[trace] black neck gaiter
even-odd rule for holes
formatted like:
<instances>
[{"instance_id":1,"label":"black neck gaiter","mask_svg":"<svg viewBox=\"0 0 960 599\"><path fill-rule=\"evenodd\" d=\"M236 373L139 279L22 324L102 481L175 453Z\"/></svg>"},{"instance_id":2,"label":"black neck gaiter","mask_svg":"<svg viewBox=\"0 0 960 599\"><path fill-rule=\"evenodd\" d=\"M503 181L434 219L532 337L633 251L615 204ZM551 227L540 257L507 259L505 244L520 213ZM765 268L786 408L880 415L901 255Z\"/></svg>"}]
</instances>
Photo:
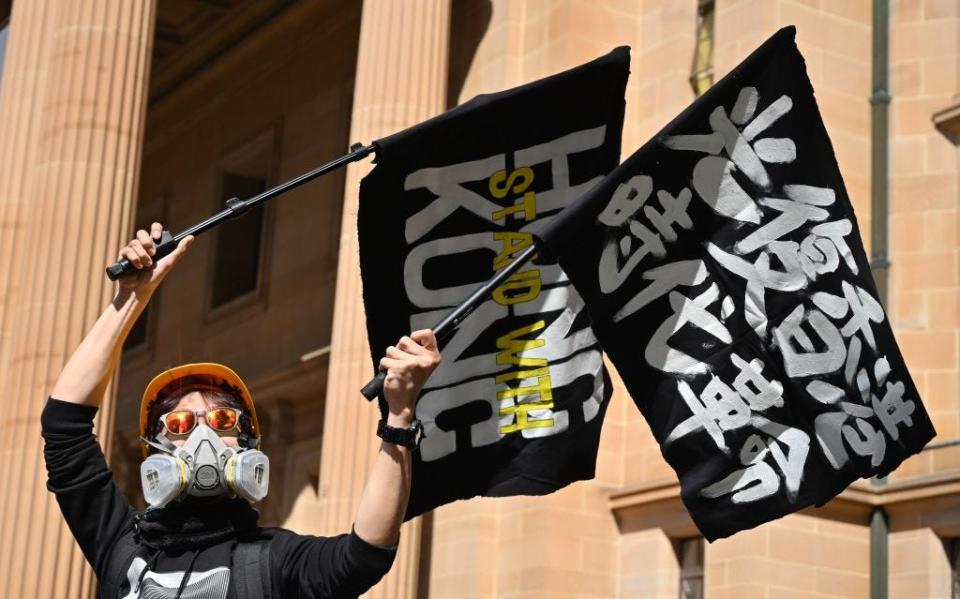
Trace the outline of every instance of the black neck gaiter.
<instances>
[{"instance_id":1,"label":"black neck gaiter","mask_svg":"<svg viewBox=\"0 0 960 599\"><path fill-rule=\"evenodd\" d=\"M259 514L246 500L239 498L203 503L188 498L184 502L135 514L135 532L146 544L169 553L176 553L210 546L229 539L242 539L256 534Z\"/></svg>"}]
</instances>

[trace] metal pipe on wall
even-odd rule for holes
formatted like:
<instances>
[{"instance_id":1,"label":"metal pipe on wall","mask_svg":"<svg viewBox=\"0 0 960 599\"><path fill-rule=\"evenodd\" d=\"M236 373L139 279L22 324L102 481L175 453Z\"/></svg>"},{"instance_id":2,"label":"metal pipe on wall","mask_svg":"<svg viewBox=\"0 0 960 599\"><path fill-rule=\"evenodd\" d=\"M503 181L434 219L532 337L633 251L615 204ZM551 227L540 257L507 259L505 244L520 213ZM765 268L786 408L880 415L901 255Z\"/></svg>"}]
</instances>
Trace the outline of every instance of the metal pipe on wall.
<instances>
[{"instance_id":1,"label":"metal pipe on wall","mask_svg":"<svg viewBox=\"0 0 960 599\"><path fill-rule=\"evenodd\" d=\"M888 273L890 265L888 250L888 200L889 190L888 173L889 151L888 126L888 110L891 99L889 88L889 0L873 0L873 20L872 93L869 99L871 106L871 254L870 265L881 303L887 304Z\"/></svg>"},{"instance_id":2,"label":"metal pipe on wall","mask_svg":"<svg viewBox=\"0 0 960 599\"><path fill-rule=\"evenodd\" d=\"M885 509L877 506L872 512L870 518L870 599L888 599L888 549L889 527L889 517Z\"/></svg>"},{"instance_id":3,"label":"metal pipe on wall","mask_svg":"<svg viewBox=\"0 0 960 599\"><path fill-rule=\"evenodd\" d=\"M888 297L888 276L890 264L888 250L888 170L889 152L888 109L891 99L889 88L889 0L873 0L872 93L869 99L871 106L871 256L870 265L881 303L886 306ZM884 507L878 507L870 514L870 599L888 599L888 553L889 517ZM873 478L872 483L879 486L885 484L885 479Z\"/></svg>"}]
</instances>

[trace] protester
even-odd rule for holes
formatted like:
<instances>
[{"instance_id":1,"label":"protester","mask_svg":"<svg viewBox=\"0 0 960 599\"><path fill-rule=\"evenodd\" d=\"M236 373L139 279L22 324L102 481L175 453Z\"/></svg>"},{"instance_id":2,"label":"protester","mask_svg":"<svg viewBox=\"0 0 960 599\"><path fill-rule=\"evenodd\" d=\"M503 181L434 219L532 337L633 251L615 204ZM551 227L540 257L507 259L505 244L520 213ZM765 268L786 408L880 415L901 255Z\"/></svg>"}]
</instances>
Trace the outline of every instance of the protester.
<instances>
[{"instance_id":1,"label":"protester","mask_svg":"<svg viewBox=\"0 0 960 599\"><path fill-rule=\"evenodd\" d=\"M392 565L410 489L411 452L419 443L420 423L414 419L414 406L422 386L441 360L432 331L416 331L390 348L380 364L388 373L383 390L388 412L376 431L383 440L360 502L352 531L332 538L302 535L280 528L261 528L252 502L260 501L268 490L269 460L260 450L260 430L251 395L240 377L226 366L210 363L183 365L160 374L148 386L141 401L140 430L145 460L140 472L149 509L138 513L118 490L93 431L93 420L117 363L126 336L159 285L192 244L193 236L183 239L173 253L157 261L152 260L163 226L154 222L149 233L142 229L120 252L137 270L119 279L115 296L62 370L43 411L41 422L49 490L55 494L66 522L99 579L101 596L108 599L150 597L222 599L258 599L272 597L354 597L379 581Z\"/></svg>"}]
</instances>

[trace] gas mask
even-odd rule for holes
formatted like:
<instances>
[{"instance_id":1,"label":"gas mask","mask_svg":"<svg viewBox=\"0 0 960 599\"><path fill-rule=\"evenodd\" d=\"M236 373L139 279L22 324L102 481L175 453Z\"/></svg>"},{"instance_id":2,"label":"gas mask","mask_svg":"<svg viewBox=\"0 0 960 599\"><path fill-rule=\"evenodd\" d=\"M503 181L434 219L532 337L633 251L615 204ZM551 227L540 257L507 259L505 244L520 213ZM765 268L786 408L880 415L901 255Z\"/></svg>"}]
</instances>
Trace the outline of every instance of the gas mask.
<instances>
[{"instance_id":1,"label":"gas mask","mask_svg":"<svg viewBox=\"0 0 960 599\"><path fill-rule=\"evenodd\" d=\"M154 441L141 437L142 441L162 452L149 455L141 464L141 483L145 500L151 507L158 508L189 496L200 497L229 496L235 494L251 502L258 502L266 496L268 490L269 458L241 435L241 444L250 446L238 449L230 447L206 424L200 423L194 429L181 447L177 447L161 432Z\"/></svg>"}]
</instances>

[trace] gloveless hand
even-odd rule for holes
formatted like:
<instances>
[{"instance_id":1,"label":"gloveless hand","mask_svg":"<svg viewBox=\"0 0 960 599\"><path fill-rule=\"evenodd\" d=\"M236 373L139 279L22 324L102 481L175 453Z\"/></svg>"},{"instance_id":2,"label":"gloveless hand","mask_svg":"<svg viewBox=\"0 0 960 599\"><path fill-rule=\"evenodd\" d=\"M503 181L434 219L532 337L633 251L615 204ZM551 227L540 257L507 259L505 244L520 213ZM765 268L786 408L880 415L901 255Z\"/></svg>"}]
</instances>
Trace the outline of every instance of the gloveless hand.
<instances>
[{"instance_id":1,"label":"gloveless hand","mask_svg":"<svg viewBox=\"0 0 960 599\"><path fill-rule=\"evenodd\" d=\"M120 250L118 258L126 258L137 269L124 275L117 280L119 293L129 292L149 297L173 267L182 257L195 238L191 235L181 240L175 250L158 261L153 259L163 232L163 227L161 223L154 222L149 233L142 229L137 231L135 238Z\"/></svg>"},{"instance_id":2,"label":"gloveless hand","mask_svg":"<svg viewBox=\"0 0 960 599\"><path fill-rule=\"evenodd\" d=\"M388 371L384 384L384 396L391 414L406 417L412 420L416 401L425 382L440 363L441 357L434 334L430 329L416 331L400 339L396 346L389 346L379 364L381 369Z\"/></svg>"}]
</instances>

